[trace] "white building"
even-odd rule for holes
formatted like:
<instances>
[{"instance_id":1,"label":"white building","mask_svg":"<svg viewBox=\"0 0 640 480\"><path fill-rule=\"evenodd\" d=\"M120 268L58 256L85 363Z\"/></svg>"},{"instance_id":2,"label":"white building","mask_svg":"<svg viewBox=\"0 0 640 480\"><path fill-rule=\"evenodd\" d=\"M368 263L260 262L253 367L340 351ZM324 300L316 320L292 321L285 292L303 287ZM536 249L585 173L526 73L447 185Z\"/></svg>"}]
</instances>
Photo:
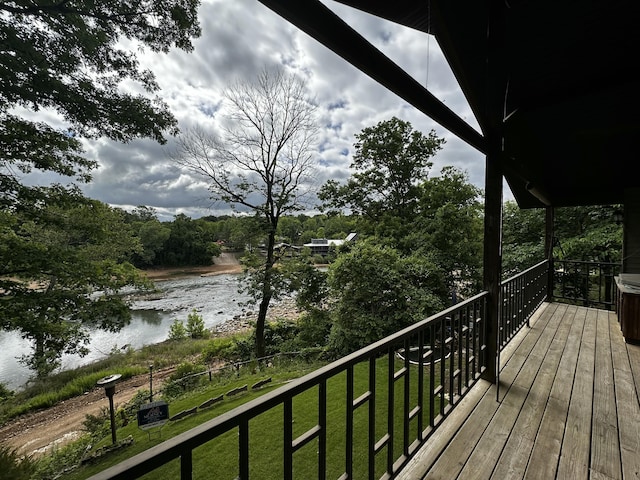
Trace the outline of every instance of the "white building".
<instances>
[{"instance_id":1,"label":"white building","mask_svg":"<svg viewBox=\"0 0 640 480\"><path fill-rule=\"evenodd\" d=\"M357 235L356 233L351 233L344 239L328 239L324 238L320 239L312 239L311 243L307 243L303 246L310 248L312 254L318 254L324 256L328 254L331 248L336 248L345 243L350 242L356 239Z\"/></svg>"}]
</instances>

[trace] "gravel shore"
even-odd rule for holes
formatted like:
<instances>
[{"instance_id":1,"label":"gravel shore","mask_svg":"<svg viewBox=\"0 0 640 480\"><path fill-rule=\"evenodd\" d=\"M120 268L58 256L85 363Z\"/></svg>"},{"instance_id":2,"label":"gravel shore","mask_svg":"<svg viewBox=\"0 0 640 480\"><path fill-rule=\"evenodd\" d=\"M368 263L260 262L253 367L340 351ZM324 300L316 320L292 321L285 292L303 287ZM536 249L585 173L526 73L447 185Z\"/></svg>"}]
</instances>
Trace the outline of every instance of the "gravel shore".
<instances>
[{"instance_id":1,"label":"gravel shore","mask_svg":"<svg viewBox=\"0 0 640 480\"><path fill-rule=\"evenodd\" d=\"M244 332L252 328L257 318L257 305L255 310L248 310L241 315L237 315L213 327L212 331L214 335L219 336L231 335L237 333ZM301 312L297 309L294 298L285 298L270 305L267 315L267 322L274 321L281 319L293 320L297 319Z\"/></svg>"}]
</instances>

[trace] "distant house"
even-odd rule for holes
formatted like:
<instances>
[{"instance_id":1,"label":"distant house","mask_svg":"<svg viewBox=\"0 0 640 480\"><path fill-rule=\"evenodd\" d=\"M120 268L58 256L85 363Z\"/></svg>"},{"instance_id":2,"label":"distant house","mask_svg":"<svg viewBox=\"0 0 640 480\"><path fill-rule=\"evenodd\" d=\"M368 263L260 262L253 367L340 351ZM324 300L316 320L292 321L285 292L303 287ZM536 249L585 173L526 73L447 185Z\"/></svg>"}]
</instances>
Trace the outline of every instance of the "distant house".
<instances>
[{"instance_id":1,"label":"distant house","mask_svg":"<svg viewBox=\"0 0 640 480\"><path fill-rule=\"evenodd\" d=\"M355 241L357 234L355 233L351 233L344 239L328 239L324 238L320 239L312 239L310 243L304 244L304 247L310 248L312 254L326 256L329 252L331 248L335 248L347 242Z\"/></svg>"}]
</instances>

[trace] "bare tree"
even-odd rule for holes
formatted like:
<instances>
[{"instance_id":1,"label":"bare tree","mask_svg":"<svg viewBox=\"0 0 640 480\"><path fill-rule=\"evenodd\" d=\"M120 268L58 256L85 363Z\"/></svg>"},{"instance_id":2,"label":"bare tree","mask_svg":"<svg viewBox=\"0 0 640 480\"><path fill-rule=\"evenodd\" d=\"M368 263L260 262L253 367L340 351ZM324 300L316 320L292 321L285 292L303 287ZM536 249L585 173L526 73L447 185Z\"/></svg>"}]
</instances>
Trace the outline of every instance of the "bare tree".
<instances>
[{"instance_id":1,"label":"bare tree","mask_svg":"<svg viewBox=\"0 0 640 480\"><path fill-rule=\"evenodd\" d=\"M259 285L257 293L259 309L256 327L256 354L259 358L265 354L264 330L267 312L275 291L274 265L277 260L274 250L278 223L281 216L303 209L305 197L308 193L313 169L313 154L318 126L315 119L316 104L307 95L306 83L296 76L279 71L275 73L265 70L253 81L239 81L225 91L225 97L228 102L228 113L222 135L218 136L199 127L188 130L178 138L178 146L174 156L176 162L209 182L209 189L212 199L252 211L264 220L266 238L266 256L255 274L253 283Z\"/></svg>"}]
</instances>

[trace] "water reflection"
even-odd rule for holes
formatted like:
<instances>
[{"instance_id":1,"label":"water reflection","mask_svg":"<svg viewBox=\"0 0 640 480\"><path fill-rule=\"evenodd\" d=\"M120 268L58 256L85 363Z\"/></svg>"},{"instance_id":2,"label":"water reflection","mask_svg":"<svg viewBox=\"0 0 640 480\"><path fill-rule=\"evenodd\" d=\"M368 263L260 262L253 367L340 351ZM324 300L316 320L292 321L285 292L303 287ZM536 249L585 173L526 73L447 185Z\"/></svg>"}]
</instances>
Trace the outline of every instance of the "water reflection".
<instances>
[{"instance_id":1,"label":"water reflection","mask_svg":"<svg viewBox=\"0 0 640 480\"><path fill-rule=\"evenodd\" d=\"M163 319L163 315L159 312L155 310L147 309L140 309L135 312L136 319L146 324L150 325L154 325L156 326L161 325Z\"/></svg>"}]
</instances>

